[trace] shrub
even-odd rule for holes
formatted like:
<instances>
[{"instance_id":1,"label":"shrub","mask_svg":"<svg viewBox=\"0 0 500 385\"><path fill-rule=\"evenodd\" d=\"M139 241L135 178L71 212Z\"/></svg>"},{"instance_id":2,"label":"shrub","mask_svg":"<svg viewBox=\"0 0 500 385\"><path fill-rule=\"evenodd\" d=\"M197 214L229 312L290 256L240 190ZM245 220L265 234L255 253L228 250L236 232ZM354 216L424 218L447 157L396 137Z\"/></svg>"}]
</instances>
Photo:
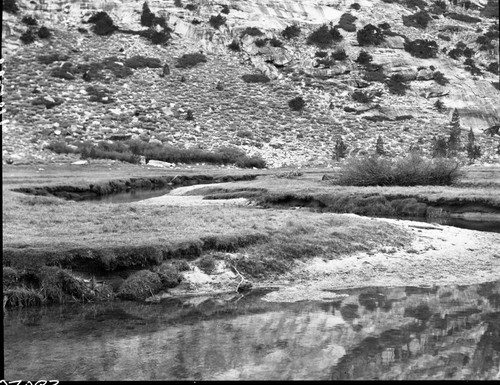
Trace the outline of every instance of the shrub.
<instances>
[{"instance_id":1,"label":"shrub","mask_svg":"<svg viewBox=\"0 0 500 385\"><path fill-rule=\"evenodd\" d=\"M212 255L205 255L198 260L197 265L201 270L207 274L211 274L215 268L216 267L215 260Z\"/></svg>"},{"instance_id":2,"label":"shrub","mask_svg":"<svg viewBox=\"0 0 500 385\"><path fill-rule=\"evenodd\" d=\"M30 26L34 26L38 25L38 23L36 19L30 16L24 16L21 20L22 23L27 25Z\"/></svg>"},{"instance_id":3,"label":"shrub","mask_svg":"<svg viewBox=\"0 0 500 385\"><path fill-rule=\"evenodd\" d=\"M108 159L121 161L129 163L138 164L140 163L140 157L128 151L122 151L121 147L118 152L115 147L110 147L113 146L105 142L99 142L97 147L89 143L85 143L79 146L80 148L80 154L82 159ZM111 150L108 148L112 148Z\"/></svg>"},{"instance_id":4,"label":"shrub","mask_svg":"<svg viewBox=\"0 0 500 385\"><path fill-rule=\"evenodd\" d=\"M430 11L431 13L439 15L443 14L446 11L447 7L446 2L442 0L438 0L433 3L433 4Z\"/></svg>"},{"instance_id":5,"label":"shrub","mask_svg":"<svg viewBox=\"0 0 500 385\"><path fill-rule=\"evenodd\" d=\"M150 35L149 38L152 43L152 44L159 45L167 43L171 36L169 31L158 31L154 30Z\"/></svg>"},{"instance_id":6,"label":"shrub","mask_svg":"<svg viewBox=\"0 0 500 385\"><path fill-rule=\"evenodd\" d=\"M247 83L266 83L270 81L269 77L263 74L244 74L246 75L242 75L242 79Z\"/></svg>"},{"instance_id":7,"label":"shrub","mask_svg":"<svg viewBox=\"0 0 500 385\"><path fill-rule=\"evenodd\" d=\"M488 71L494 74L498 75L499 73L499 66L498 62L491 62L487 67L487 71Z\"/></svg>"},{"instance_id":8,"label":"shrub","mask_svg":"<svg viewBox=\"0 0 500 385\"><path fill-rule=\"evenodd\" d=\"M378 27L384 30L388 30L392 27L391 26L388 22L385 22L378 24Z\"/></svg>"},{"instance_id":9,"label":"shrub","mask_svg":"<svg viewBox=\"0 0 500 385\"><path fill-rule=\"evenodd\" d=\"M402 75L398 74L393 74L386 82L387 85L389 89L390 93L398 95L404 95L406 94L406 90L410 88L406 83Z\"/></svg>"},{"instance_id":10,"label":"shrub","mask_svg":"<svg viewBox=\"0 0 500 385\"><path fill-rule=\"evenodd\" d=\"M344 142L342 138L343 137L338 137L335 144L334 151L334 159L338 162L341 158L345 158L347 154L347 146Z\"/></svg>"},{"instance_id":11,"label":"shrub","mask_svg":"<svg viewBox=\"0 0 500 385\"><path fill-rule=\"evenodd\" d=\"M218 29L219 29L219 27L225 24L227 19L220 14L217 15L212 15L209 20L209 23L213 28Z\"/></svg>"},{"instance_id":12,"label":"shrub","mask_svg":"<svg viewBox=\"0 0 500 385\"><path fill-rule=\"evenodd\" d=\"M433 74L433 78L435 82L443 86L449 83L449 80L445 77L443 73L439 71L435 71Z\"/></svg>"},{"instance_id":13,"label":"shrub","mask_svg":"<svg viewBox=\"0 0 500 385\"><path fill-rule=\"evenodd\" d=\"M326 48L332 45L334 41L338 41L342 39L341 35L336 28L330 28L324 23L323 25L319 27L308 36L307 40L307 44L311 45L315 45L321 48Z\"/></svg>"},{"instance_id":14,"label":"shrub","mask_svg":"<svg viewBox=\"0 0 500 385\"><path fill-rule=\"evenodd\" d=\"M481 22L481 19L479 18L473 17L468 15L456 13L454 12L450 12L446 14L446 16L455 20L462 21L468 23L476 23Z\"/></svg>"},{"instance_id":15,"label":"shrub","mask_svg":"<svg viewBox=\"0 0 500 385\"><path fill-rule=\"evenodd\" d=\"M158 68L162 67L162 65L160 59L156 58L146 57L141 55L137 55L125 60L124 65L128 67L136 69L139 68Z\"/></svg>"},{"instance_id":16,"label":"shrub","mask_svg":"<svg viewBox=\"0 0 500 385\"><path fill-rule=\"evenodd\" d=\"M356 32L356 27L354 23L357 18L349 13L344 13L341 17L338 24L338 28L341 28L348 32Z\"/></svg>"},{"instance_id":17,"label":"shrub","mask_svg":"<svg viewBox=\"0 0 500 385\"><path fill-rule=\"evenodd\" d=\"M386 152L384 148L384 143L382 137L379 135L377 139L375 152L377 153L375 154L381 156L386 155Z\"/></svg>"},{"instance_id":18,"label":"shrub","mask_svg":"<svg viewBox=\"0 0 500 385\"><path fill-rule=\"evenodd\" d=\"M351 95L352 99L357 102L362 103L369 103L373 100L373 96L369 93L361 90L355 90Z\"/></svg>"},{"instance_id":19,"label":"shrub","mask_svg":"<svg viewBox=\"0 0 500 385\"><path fill-rule=\"evenodd\" d=\"M112 34L116 30L118 29L114 24L110 16L105 12L99 12L90 18L89 18L88 22L94 24L93 31L95 34L103 36Z\"/></svg>"},{"instance_id":20,"label":"shrub","mask_svg":"<svg viewBox=\"0 0 500 385\"><path fill-rule=\"evenodd\" d=\"M237 40L234 40L229 44L226 46L233 51L238 52L241 50L239 43Z\"/></svg>"},{"instance_id":21,"label":"shrub","mask_svg":"<svg viewBox=\"0 0 500 385\"><path fill-rule=\"evenodd\" d=\"M498 18L499 16L499 12L498 1L494 0L488 0L486 6L481 10L480 14L482 17L499 19Z\"/></svg>"},{"instance_id":22,"label":"shrub","mask_svg":"<svg viewBox=\"0 0 500 385\"><path fill-rule=\"evenodd\" d=\"M84 34L88 33L88 30L84 28L79 27L78 29L77 27L77 31L80 33Z\"/></svg>"},{"instance_id":23,"label":"shrub","mask_svg":"<svg viewBox=\"0 0 500 385\"><path fill-rule=\"evenodd\" d=\"M141 270L129 276L121 286L118 293L118 297L128 300L143 300L159 292L162 287L162 283L158 274L151 271Z\"/></svg>"},{"instance_id":24,"label":"shrub","mask_svg":"<svg viewBox=\"0 0 500 385\"><path fill-rule=\"evenodd\" d=\"M413 27L423 29L427 28L429 22L432 18L431 19L430 15L425 11L422 10L412 15L405 16L405 15L402 16L403 24L408 27Z\"/></svg>"},{"instance_id":25,"label":"shrub","mask_svg":"<svg viewBox=\"0 0 500 385\"><path fill-rule=\"evenodd\" d=\"M437 37L445 41L451 41L451 37L445 34L439 33L438 32Z\"/></svg>"},{"instance_id":26,"label":"shrub","mask_svg":"<svg viewBox=\"0 0 500 385\"><path fill-rule=\"evenodd\" d=\"M207 62L207 59L205 55L200 53L194 53L190 54L185 54L177 60L177 62L176 67L181 68L188 68L193 67L198 64L200 63Z\"/></svg>"},{"instance_id":27,"label":"shrub","mask_svg":"<svg viewBox=\"0 0 500 385\"><path fill-rule=\"evenodd\" d=\"M493 49L494 47L493 42L492 44L492 39L485 35L480 35L476 40L476 44L477 42L480 46L479 49L484 51Z\"/></svg>"},{"instance_id":28,"label":"shrub","mask_svg":"<svg viewBox=\"0 0 500 385\"><path fill-rule=\"evenodd\" d=\"M378 45L382 43L384 39L384 36L382 30L371 24L367 24L365 27L357 32L357 40L360 46L374 45Z\"/></svg>"},{"instance_id":29,"label":"shrub","mask_svg":"<svg viewBox=\"0 0 500 385\"><path fill-rule=\"evenodd\" d=\"M434 106L437 110L437 111L441 113L442 112L446 111L446 108L444 104L441 100L438 99L434 104Z\"/></svg>"},{"instance_id":30,"label":"shrub","mask_svg":"<svg viewBox=\"0 0 500 385\"><path fill-rule=\"evenodd\" d=\"M34 42L36 38L32 30L27 30L20 36L20 40L25 44L30 44Z\"/></svg>"},{"instance_id":31,"label":"shrub","mask_svg":"<svg viewBox=\"0 0 500 385\"><path fill-rule=\"evenodd\" d=\"M476 66L474 61L470 58L467 58L464 62L465 66L465 70L469 71L472 75L481 75L482 73L482 71Z\"/></svg>"},{"instance_id":32,"label":"shrub","mask_svg":"<svg viewBox=\"0 0 500 385\"><path fill-rule=\"evenodd\" d=\"M468 157L472 162L476 159L481 157L481 150L479 146L475 144L475 137L471 127L469 132L468 135L468 142L466 148L467 153Z\"/></svg>"},{"instance_id":33,"label":"shrub","mask_svg":"<svg viewBox=\"0 0 500 385\"><path fill-rule=\"evenodd\" d=\"M16 14L19 12L19 8L15 0L3 0L3 11L8 12L6 13Z\"/></svg>"},{"instance_id":34,"label":"shrub","mask_svg":"<svg viewBox=\"0 0 500 385\"><path fill-rule=\"evenodd\" d=\"M55 68L51 71L51 76L68 80L72 80L76 78L75 77L76 70L73 66L72 63L66 62L62 64L62 65Z\"/></svg>"},{"instance_id":35,"label":"shrub","mask_svg":"<svg viewBox=\"0 0 500 385\"><path fill-rule=\"evenodd\" d=\"M413 8L413 9L417 8L421 9L425 9L425 6L426 8L428 4L423 0L406 0L405 3L405 5L409 8Z\"/></svg>"},{"instance_id":36,"label":"shrub","mask_svg":"<svg viewBox=\"0 0 500 385\"><path fill-rule=\"evenodd\" d=\"M50 37L51 36L51 32L50 31L47 27L43 26L41 27L40 27L37 33L39 38L44 39L46 39Z\"/></svg>"},{"instance_id":37,"label":"shrub","mask_svg":"<svg viewBox=\"0 0 500 385\"><path fill-rule=\"evenodd\" d=\"M281 33L284 38L289 39L294 38L299 36L301 32L301 28L297 25L293 24L294 25L287 26Z\"/></svg>"},{"instance_id":38,"label":"shrub","mask_svg":"<svg viewBox=\"0 0 500 385\"><path fill-rule=\"evenodd\" d=\"M193 19L191 22L191 24L196 25L202 24L201 23L201 21L197 19Z\"/></svg>"},{"instance_id":39,"label":"shrub","mask_svg":"<svg viewBox=\"0 0 500 385\"><path fill-rule=\"evenodd\" d=\"M181 8L183 7L182 0L174 0L174 5L175 7L179 7Z\"/></svg>"},{"instance_id":40,"label":"shrub","mask_svg":"<svg viewBox=\"0 0 500 385\"><path fill-rule=\"evenodd\" d=\"M142 26L151 27L153 21L155 17L155 15L150 9L147 2L144 2L143 5L140 22Z\"/></svg>"},{"instance_id":41,"label":"shrub","mask_svg":"<svg viewBox=\"0 0 500 385\"><path fill-rule=\"evenodd\" d=\"M373 57L368 53L366 51L362 50L359 54L357 59L355 60L358 64L363 65L365 65L369 63L373 60Z\"/></svg>"},{"instance_id":42,"label":"shrub","mask_svg":"<svg viewBox=\"0 0 500 385\"><path fill-rule=\"evenodd\" d=\"M304 100L301 96L298 96L288 101L288 106L294 111L302 111L306 104Z\"/></svg>"},{"instance_id":43,"label":"shrub","mask_svg":"<svg viewBox=\"0 0 500 385\"><path fill-rule=\"evenodd\" d=\"M275 37L273 37L273 38L269 40L271 46L274 47L281 47L283 46L283 42L278 39Z\"/></svg>"},{"instance_id":44,"label":"shrub","mask_svg":"<svg viewBox=\"0 0 500 385\"><path fill-rule=\"evenodd\" d=\"M182 276L179 272L179 264L172 262L166 262L158 266L153 269L155 273L157 273L161 281L162 287L163 289L168 288L172 288L178 286L182 280ZM188 264L187 270L190 269ZM188 261L182 260L186 263Z\"/></svg>"},{"instance_id":45,"label":"shrub","mask_svg":"<svg viewBox=\"0 0 500 385\"><path fill-rule=\"evenodd\" d=\"M245 35L252 36L261 36L265 34L261 31L261 30L256 27L246 27L245 30L242 31L240 35L241 38L245 36Z\"/></svg>"},{"instance_id":46,"label":"shrub","mask_svg":"<svg viewBox=\"0 0 500 385\"><path fill-rule=\"evenodd\" d=\"M228 14L229 14L230 10L228 6L225 4L222 6L221 13Z\"/></svg>"},{"instance_id":47,"label":"shrub","mask_svg":"<svg viewBox=\"0 0 500 385\"><path fill-rule=\"evenodd\" d=\"M437 57L439 47L435 41L429 40L415 39L417 40L406 42L404 43L404 47L405 51L409 52L412 56L420 58L430 58Z\"/></svg>"},{"instance_id":48,"label":"shrub","mask_svg":"<svg viewBox=\"0 0 500 385\"><path fill-rule=\"evenodd\" d=\"M260 48L260 47L264 47L266 45L267 41L266 39L256 39L254 42L256 46Z\"/></svg>"},{"instance_id":49,"label":"shrub","mask_svg":"<svg viewBox=\"0 0 500 385\"><path fill-rule=\"evenodd\" d=\"M195 120L194 119L193 111L190 109L188 109L187 112L186 116L186 120L191 121Z\"/></svg>"},{"instance_id":50,"label":"shrub","mask_svg":"<svg viewBox=\"0 0 500 385\"><path fill-rule=\"evenodd\" d=\"M325 59L320 59L316 60L317 65L322 65L326 68L330 68L331 66L335 64L335 60L332 58L327 58Z\"/></svg>"},{"instance_id":51,"label":"shrub","mask_svg":"<svg viewBox=\"0 0 500 385\"><path fill-rule=\"evenodd\" d=\"M359 10L361 7L362 6L358 3L355 3L351 4L350 8L357 10Z\"/></svg>"},{"instance_id":52,"label":"shrub","mask_svg":"<svg viewBox=\"0 0 500 385\"><path fill-rule=\"evenodd\" d=\"M197 5L193 4L187 4L184 8L190 11L194 11L198 8Z\"/></svg>"},{"instance_id":53,"label":"shrub","mask_svg":"<svg viewBox=\"0 0 500 385\"><path fill-rule=\"evenodd\" d=\"M47 65L57 61L65 61L69 59L69 55L64 55L57 53L52 53L54 54L45 55L41 55L37 57L37 60L41 63Z\"/></svg>"},{"instance_id":54,"label":"shrub","mask_svg":"<svg viewBox=\"0 0 500 385\"><path fill-rule=\"evenodd\" d=\"M328 56L328 52L324 51L316 51L315 53L315 57L324 58Z\"/></svg>"},{"instance_id":55,"label":"shrub","mask_svg":"<svg viewBox=\"0 0 500 385\"><path fill-rule=\"evenodd\" d=\"M435 138L433 139L432 150L432 157L436 158L437 157L446 157L448 153L448 145L446 139L442 137L438 137L440 138Z\"/></svg>"},{"instance_id":56,"label":"shrub","mask_svg":"<svg viewBox=\"0 0 500 385\"><path fill-rule=\"evenodd\" d=\"M65 154L74 153L76 152L73 148L68 146L64 141L54 141L50 143L44 148L50 150L58 154Z\"/></svg>"},{"instance_id":57,"label":"shrub","mask_svg":"<svg viewBox=\"0 0 500 385\"><path fill-rule=\"evenodd\" d=\"M389 159L376 156L360 159L351 159L342 166L337 183L341 185L366 186L404 186L427 185L449 185L453 183L461 176L460 165L458 162L446 159L440 159L426 160L417 154L413 153L406 157L399 159Z\"/></svg>"},{"instance_id":58,"label":"shrub","mask_svg":"<svg viewBox=\"0 0 500 385\"><path fill-rule=\"evenodd\" d=\"M344 49L342 48L340 49L338 49L331 54L333 55L331 55L333 59L341 61L346 60L348 57Z\"/></svg>"},{"instance_id":59,"label":"shrub","mask_svg":"<svg viewBox=\"0 0 500 385\"><path fill-rule=\"evenodd\" d=\"M380 68L379 70L373 71L365 71L363 77L364 80L370 82L376 82L383 83L386 81L386 77L384 73Z\"/></svg>"}]
</instances>

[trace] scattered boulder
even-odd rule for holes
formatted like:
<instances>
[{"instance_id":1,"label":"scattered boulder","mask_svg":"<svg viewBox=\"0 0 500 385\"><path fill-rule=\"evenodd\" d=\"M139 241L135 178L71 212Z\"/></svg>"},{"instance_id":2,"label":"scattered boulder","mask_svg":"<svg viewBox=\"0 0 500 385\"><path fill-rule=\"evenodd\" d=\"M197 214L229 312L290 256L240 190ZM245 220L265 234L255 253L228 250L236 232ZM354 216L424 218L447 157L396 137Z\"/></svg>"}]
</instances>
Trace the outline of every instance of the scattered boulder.
<instances>
[{"instance_id":1,"label":"scattered boulder","mask_svg":"<svg viewBox=\"0 0 500 385\"><path fill-rule=\"evenodd\" d=\"M35 99L32 101L32 105L45 105L47 109L50 109L54 107L63 103L64 99L56 97L46 96L42 96L44 97L39 97Z\"/></svg>"},{"instance_id":2,"label":"scattered boulder","mask_svg":"<svg viewBox=\"0 0 500 385\"><path fill-rule=\"evenodd\" d=\"M433 71L430 69L422 69L417 72L416 80L432 80L433 78Z\"/></svg>"},{"instance_id":3,"label":"scattered boulder","mask_svg":"<svg viewBox=\"0 0 500 385\"><path fill-rule=\"evenodd\" d=\"M175 164L173 163L166 162L155 160L149 160L147 163L148 166L150 166L162 168L170 168L175 166Z\"/></svg>"}]
</instances>

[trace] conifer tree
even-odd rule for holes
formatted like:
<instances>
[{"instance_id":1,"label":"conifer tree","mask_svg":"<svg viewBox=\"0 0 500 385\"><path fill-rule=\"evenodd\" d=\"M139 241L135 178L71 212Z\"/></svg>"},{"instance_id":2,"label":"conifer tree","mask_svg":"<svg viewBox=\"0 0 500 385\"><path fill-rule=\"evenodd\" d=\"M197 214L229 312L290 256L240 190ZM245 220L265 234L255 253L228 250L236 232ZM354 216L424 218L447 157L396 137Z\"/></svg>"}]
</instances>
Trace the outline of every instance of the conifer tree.
<instances>
[{"instance_id":1,"label":"conifer tree","mask_svg":"<svg viewBox=\"0 0 500 385\"><path fill-rule=\"evenodd\" d=\"M456 156L458 151L460 150L461 138L461 129L459 111L455 108L453 112L451 122L450 121L451 128L450 135L448 141L448 156Z\"/></svg>"},{"instance_id":2,"label":"conifer tree","mask_svg":"<svg viewBox=\"0 0 500 385\"><path fill-rule=\"evenodd\" d=\"M336 161L340 160L341 158L345 158L347 153L347 146L344 142L341 136L336 140L334 151L335 151L334 156Z\"/></svg>"},{"instance_id":3,"label":"conifer tree","mask_svg":"<svg viewBox=\"0 0 500 385\"><path fill-rule=\"evenodd\" d=\"M467 151L468 157L473 163L473 161L481 156L481 151L479 146L475 144L475 137L471 126L469 133L468 134L468 141L466 149Z\"/></svg>"},{"instance_id":4,"label":"conifer tree","mask_svg":"<svg viewBox=\"0 0 500 385\"><path fill-rule=\"evenodd\" d=\"M147 2L144 2L141 17L141 25L144 26L151 27L154 19L155 18L155 14L151 12Z\"/></svg>"},{"instance_id":5,"label":"conifer tree","mask_svg":"<svg viewBox=\"0 0 500 385\"><path fill-rule=\"evenodd\" d=\"M382 137L379 135L377 139L376 148L376 154L379 155L385 155L386 153L385 148L384 150L384 145Z\"/></svg>"}]
</instances>

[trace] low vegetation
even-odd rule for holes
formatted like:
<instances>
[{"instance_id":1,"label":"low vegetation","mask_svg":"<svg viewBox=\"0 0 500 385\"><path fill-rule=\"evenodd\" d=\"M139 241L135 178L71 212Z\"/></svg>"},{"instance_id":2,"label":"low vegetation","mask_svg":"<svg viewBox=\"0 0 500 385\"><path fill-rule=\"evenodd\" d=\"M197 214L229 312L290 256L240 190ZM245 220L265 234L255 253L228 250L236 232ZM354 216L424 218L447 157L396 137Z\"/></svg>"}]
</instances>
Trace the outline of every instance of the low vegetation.
<instances>
[{"instance_id":1,"label":"low vegetation","mask_svg":"<svg viewBox=\"0 0 500 385\"><path fill-rule=\"evenodd\" d=\"M464 14L462 14L454 12L448 12L445 16L455 20L462 21L468 23L477 23L481 22L481 19L479 18Z\"/></svg>"},{"instance_id":2,"label":"low vegetation","mask_svg":"<svg viewBox=\"0 0 500 385\"><path fill-rule=\"evenodd\" d=\"M328 27L325 23L315 30L308 36L307 40L307 44L311 45L315 45L320 48L327 48L332 46L334 42L342 41L343 37L342 36L336 27Z\"/></svg>"},{"instance_id":3,"label":"low vegetation","mask_svg":"<svg viewBox=\"0 0 500 385\"><path fill-rule=\"evenodd\" d=\"M261 36L265 34L258 28L256 27L247 27L241 32L240 37L242 38L247 35L250 36Z\"/></svg>"},{"instance_id":4,"label":"low vegetation","mask_svg":"<svg viewBox=\"0 0 500 385\"><path fill-rule=\"evenodd\" d=\"M179 68L190 68L196 66L197 64L207 62L207 58L204 54L200 53L193 53L189 54L185 54L177 60L176 67Z\"/></svg>"},{"instance_id":5,"label":"low vegetation","mask_svg":"<svg viewBox=\"0 0 500 385\"><path fill-rule=\"evenodd\" d=\"M212 15L209 20L209 23L213 28L218 29L223 25L226 23L226 18L224 17L220 14L216 15Z\"/></svg>"},{"instance_id":6,"label":"low vegetation","mask_svg":"<svg viewBox=\"0 0 500 385\"><path fill-rule=\"evenodd\" d=\"M338 24L338 28L340 28L348 32L356 32L356 27L354 23L357 18L349 13L344 13L341 17Z\"/></svg>"},{"instance_id":7,"label":"low vegetation","mask_svg":"<svg viewBox=\"0 0 500 385\"><path fill-rule=\"evenodd\" d=\"M438 44L434 41L430 40L416 39L417 40L406 42L404 43L404 47L405 51L409 52L412 56L420 58L431 58L436 57L439 49Z\"/></svg>"},{"instance_id":8,"label":"low vegetation","mask_svg":"<svg viewBox=\"0 0 500 385\"><path fill-rule=\"evenodd\" d=\"M432 17L426 11L422 10L414 14L406 16L404 15L402 16L403 24L408 27L413 27L421 29L426 29L428 25L428 24L432 19Z\"/></svg>"},{"instance_id":9,"label":"low vegetation","mask_svg":"<svg viewBox=\"0 0 500 385\"><path fill-rule=\"evenodd\" d=\"M288 105L292 110L297 111L302 111L304 108L306 103L305 103L304 99L300 96L299 96L289 100Z\"/></svg>"},{"instance_id":10,"label":"low vegetation","mask_svg":"<svg viewBox=\"0 0 500 385\"><path fill-rule=\"evenodd\" d=\"M366 24L362 29L357 32L357 40L360 46L379 45L384 41L384 36L383 31L379 28L371 24Z\"/></svg>"},{"instance_id":11,"label":"low vegetation","mask_svg":"<svg viewBox=\"0 0 500 385\"><path fill-rule=\"evenodd\" d=\"M88 23L95 24L92 28L93 32L98 35L104 36L113 34L118 28L114 23L110 16L105 12L101 11L93 15L88 19Z\"/></svg>"},{"instance_id":12,"label":"low vegetation","mask_svg":"<svg viewBox=\"0 0 500 385\"><path fill-rule=\"evenodd\" d=\"M389 159L377 156L373 156L361 159L350 159L343 165L337 183L341 185L364 186L405 186L428 185L450 185L458 180L461 175L460 168L460 164L456 161L448 159L440 158L428 160L415 154L412 154L404 158L396 159Z\"/></svg>"},{"instance_id":13,"label":"low vegetation","mask_svg":"<svg viewBox=\"0 0 500 385\"><path fill-rule=\"evenodd\" d=\"M249 83L266 83L270 81L270 78L263 74L246 74L241 76L244 82Z\"/></svg>"},{"instance_id":14,"label":"low vegetation","mask_svg":"<svg viewBox=\"0 0 500 385\"><path fill-rule=\"evenodd\" d=\"M281 33L282 36L287 39L291 39L299 36L301 32L301 28L297 25L293 24L294 25L287 26Z\"/></svg>"}]
</instances>

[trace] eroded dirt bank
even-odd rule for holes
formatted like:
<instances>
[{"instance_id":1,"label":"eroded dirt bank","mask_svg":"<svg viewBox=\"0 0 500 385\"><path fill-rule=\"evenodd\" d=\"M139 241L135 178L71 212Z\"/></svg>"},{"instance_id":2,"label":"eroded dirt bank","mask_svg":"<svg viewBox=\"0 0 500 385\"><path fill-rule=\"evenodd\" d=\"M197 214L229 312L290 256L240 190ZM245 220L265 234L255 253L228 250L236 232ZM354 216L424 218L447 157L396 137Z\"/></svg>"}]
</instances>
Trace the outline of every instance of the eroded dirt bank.
<instances>
[{"instance_id":1,"label":"eroded dirt bank","mask_svg":"<svg viewBox=\"0 0 500 385\"><path fill-rule=\"evenodd\" d=\"M500 234L474 231L445 226L425 224L419 222L377 218L365 218L369 221L385 221L404 228L413 234L414 240L410 245L402 248L383 248L366 252L361 252L348 256L338 256L330 259L326 256L305 261L299 261L291 271L277 278L262 280L250 280L255 287L274 286L280 289L266 295L265 299L271 301L298 301L330 299L335 296L334 289L376 286L422 286L445 285L467 285L500 280ZM216 274L208 275L196 269L184 275L184 282L164 296L209 293L235 290L242 278L229 269L219 269Z\"/></svg>"}]
</instances>

